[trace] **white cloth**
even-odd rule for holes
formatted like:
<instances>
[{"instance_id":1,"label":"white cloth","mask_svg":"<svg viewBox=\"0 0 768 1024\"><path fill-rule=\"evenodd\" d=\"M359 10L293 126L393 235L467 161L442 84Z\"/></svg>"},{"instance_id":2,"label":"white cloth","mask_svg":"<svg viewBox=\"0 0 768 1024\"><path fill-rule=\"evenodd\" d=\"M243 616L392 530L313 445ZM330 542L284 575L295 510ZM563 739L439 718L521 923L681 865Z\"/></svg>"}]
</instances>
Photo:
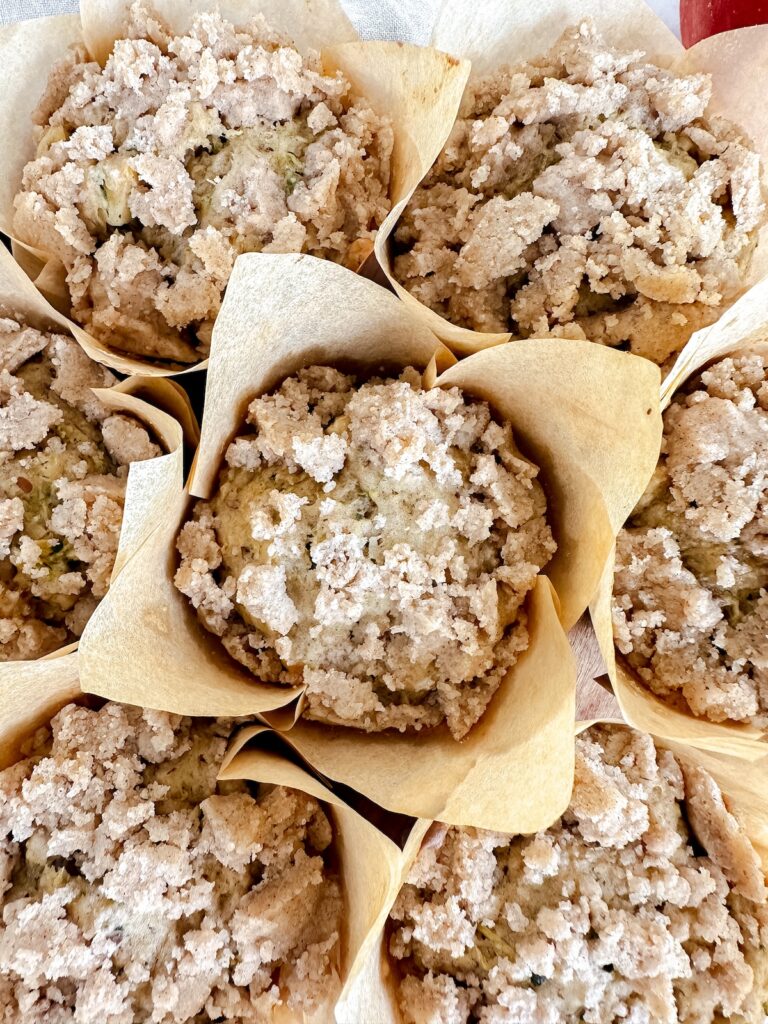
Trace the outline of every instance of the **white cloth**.
<instances>
[{"instance_id":1,"label":"white cloth","mask_svg":"<svg viewBox=\"0 0 768 1024\"><path fill-rule=\"evenodd\" d=\"M350 18L363 38L376 39L394 39L422 44L427 42L430 36L437 0L342 0L342 4ZM74 12L78 9L78 0L0 0L0 23L49 15ZM669 27L679 35L678 0L649 0L649 5L662 17Z\"/></svg>"}]
</instances>

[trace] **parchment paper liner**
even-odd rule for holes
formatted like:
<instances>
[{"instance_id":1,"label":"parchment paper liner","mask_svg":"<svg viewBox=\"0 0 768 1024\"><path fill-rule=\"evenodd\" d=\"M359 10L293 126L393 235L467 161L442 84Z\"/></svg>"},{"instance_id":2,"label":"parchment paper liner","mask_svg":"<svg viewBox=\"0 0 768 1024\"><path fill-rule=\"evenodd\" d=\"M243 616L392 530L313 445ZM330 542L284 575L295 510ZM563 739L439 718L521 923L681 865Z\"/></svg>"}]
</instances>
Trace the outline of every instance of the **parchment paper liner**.
<instances>
[{"instance_id":1,"label":"parchment paper liner","mask_svg":"<svg viewBox=\"0 0 768 1024\"><path fill-rule=\"evenodd\" d=\"M127 479L122 527L112 575L113 583L133 553L137 550L163 517L168 490L175 496L183 482L183 441L195 445L199 437L199 429L186 393L174 382L158 378L135 376L122 381L108 389L94 389L106 406L114 410L132 414L150 428L167 454L151 460L132 464ZM70 334L70 323L50 306L15 262L4 246L0 243L0 307L20 316L30 325L39 329ZM75 649L76 643L56 651L55 655ZM111 601L111 586L101 603ZM10 662L9 666L23 666L24 662Z\"/></svg>"},{"instance_id":2,"label":"parchment paper liner","mask_svg":"<svg viewBox=\"0 0 768 1024\"><path fill-rule=\"evenodd\" d=\"M543 54L558 38L564 29L585 17L592 17L609 44L627 50L645 49L651 61L682 73L707 72L713 76L712 111L725 115L745 130L768 166L768 112L763 98L764 86L761 70L768 65L768 25L746 28L712 37L687 50L643 0L547 0L534 4L525 0L440 0L430 44L472 62L472 77L483 75L505 65ZM455 325L413 297L394 277L389 242L398 220L415 188L395 196L397 202L375 239L376 257L396 293L455 353L463 355L508 341L512 334L477 332ZM745 288L765 275L768 265L768 228L762 229Z\"/></svg>"},{"instance_id":3,"label":"parchment paper liner","mask_svg":"<svg viewBox=\"0 0 768 1024\"><path fill-rule=\"evenodd\" d=\"M390 811L503 829L537 827L564 806L571 785L572 757L569 742L573 720L574 667L563 628L573 624L591 599L617 529L643 489L656 461L661 427L656 405L659 371L649 363L592 345L554 340L481 353L445 371L437 382L456 385L491 401L501 415L510 417L521 449L542 467L541 477L550 494L552 526L561 549L547 570L559 597L561 625L549 581L542 577L529 602L531 645L500 688L483 720L460 745L439 729L421 737L373 734L300 722L288 733L291 743L319 772L353 787ZM80 644L83 688L104 696L182 713L264 714L280 706L280 714L267 716L273 727L291 728L300 709L294 700L302 691L259 683L224 653L218 641L198 624L188 600L174 588L175 539L192 495L209 495L225 450L241 421L248 401L305 365L326 363L369 368L431 365L432 373L453 360L427 328L387 291L334 265L308 256L255 254L239 257L214 333L201 442L188 491L169 501L167 517L115 582L115 600L95 613ZM495 796L500 784L523 779L518 807L510 804L500 813Z\"/></svg>"},{"instance_id":4,"label":"parchment paper liner","mask_svg":"<svg viewBox=\"0 0 768 1024\"><path fill-rule=\"evenodd\" d=\"M349 977L353 963L368 959L369 950L402 883L403 854L396 844L311 774L279 750L283 742L269 729L259 725L245 727L235 734L222 764L219 780L247 779L259 783L279 785L303 791L324 803L333 820L335 849L338 855L344 904L340 974L342 983ZM87 700L79 687L77 653L66 656L25 663L0 665L0 770L13 764L22 757L24 744L66 704ZM302 1019L282 1008L275 1016L275 1024L302 1024Z\"/></svg>"},{"instance_id":5,"label":"parchment paper liner","mask_svg":"<svg viewBox=\"0 0 768 1024\"><path fill-rule=\"evenodd\" d=\"M712 722L685 709L670 706L643 684L614 647L611 612L614 566L614 553L608 561L590 610L599 645L622 712L628 723L637 728L668 739L752 761L768 757L768 741L764 731L748 724ZM764 280L747 292L713 325L694 334L682 351L662 386L661 397L662 409L666 408L677 390L709 363L741 349L768 346L768 280Z\"/></svg>"},{"instance_id":6,"label":"parchment paper liner","mask_svg":"<svg viewBox=\"0 0 768 1024\"><path fill-rule=\"evenodd\" d=\"M710 773L723 791L728 808L739 820L759 856L768 880L768 762L751 766L745 773L743 761L721 754L715 754L666 739L654 736L657 746L671 750L676 755L702 767ZM355 970L343 989L337 1008L336 1017L338 1024L355 1024L375 1020L377 1024L404 1024L396 1002L397 975L386 950L384 929L394 898L384 910L375 936L369 936ZM429 820L421 819L415 823L403 852L400 869L402 881L406 880L409 870L432 824ZM626 723L614 718L575 722L576 736L595 724L614 724L626 727ZM365 1009L369 1005L382 1006L380 1016L366 1015ZM549 824L560 816L556 815Z\"/></svg>"},{"instance_id":7,"label":"parchment paper liner","mask_svg":"<svg viewBox=\"0 0 768 1024\"><path fill-rule=\"evenodd\" d=\"M256 725L244 729L236 736L219 774L219 779L246 779L298 789L322 801L333 820L335 845L339 856L345 912L342 937L341 982L356 977L361 965L368 964L373 943L386 918L386 914L402 883L404 855L398 846L339 796L288 756L275 752L276 745L289 749L281 737L266 727ZM360 1018L358 1024L369 1021L378 1023L380 1018L370 1004L370 1015Z\"/></svg>"},{"instance_id":8,"label":"parchment paper liner","mask_svg":"<svg viewBox=\"0 0 768 1024\"><path fill-rule=\"evenodd\" d=\"M391 117L395 141L392 163L391 191L394 197L412 191L436 158L452 126L469 71L469 64L432 49L396 42L360 42L339 0L146 0L174 31L186 30L197 12L216 9L239 26L261 12L271 27L291 38L300 50L320 50L326 72L342 71L352 83L354 94L368 101L376 112ZM0 150L0 229L13 238L15 257L53 305L65 314L71 309L63 266L53 253L45 253L16 239L13 230L13 199L20 186L23 167L35 154L31 116L43 91L51 67L74 41L85 41L90 53L103 62L124 27L131 0L80 0L80 14L24 21L0 28L0 64L4 71L3 101L0 105L0 136L11 141ZM109 348L105 343L73 324L70 328L91 357L123 373L168 376L176 372L163 365ZM184 368L189 370L205 366L205 361Z\"/></svg>"},{"instance_id":9,"label":"parchment paper liner","mask_svg":"<svg viewBox=\"0 0 768 1024\"><path fill-rule=\"evenodd\" d=\"M7 662L0 664L0 770L14 763L22 756L21 748L37 729L44 725L65 705L82 697L78 679L77 654L71 650L67 653L59 651L52 656L35 661L19 662Z\"/></svg>"}]
</instances>

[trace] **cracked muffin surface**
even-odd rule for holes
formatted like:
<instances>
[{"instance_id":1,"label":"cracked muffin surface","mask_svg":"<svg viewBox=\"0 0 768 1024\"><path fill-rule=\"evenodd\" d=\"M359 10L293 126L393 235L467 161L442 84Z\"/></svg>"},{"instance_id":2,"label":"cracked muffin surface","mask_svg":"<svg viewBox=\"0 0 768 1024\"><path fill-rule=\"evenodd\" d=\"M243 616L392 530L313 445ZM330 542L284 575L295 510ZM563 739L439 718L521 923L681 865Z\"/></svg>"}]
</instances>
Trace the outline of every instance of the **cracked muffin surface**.
<instances>
[{"instance_id":1,"label":"cracked muffin surface","mask_svg":"<svg viewBox=\"0 0 768 1024\"><path fill-rule=\"evenodd\" d=\"M394 276L415 298L460 327L521 337L556 335L581 338L628 350L664 365L696 329L717 319L723 303L740 292L759 228L765 220L760 159L738 127L707 112L712 87L708 75L679 76L645 61L643 52L622 53L610 48L587 20L567 30L545 55L469 82L453 132L435 164L409 202L395 232Z\"/></svg>"},{"instance_id":2,"label":"cracked muffin surface","mask_svg":"<svg viewBox=\"0 0 768 1024\"><path fill-rule=\"evenodd\" d=\"M39 331L8 316L0 316L0 661L30 659L45 655L77 638L109 585L119 540L129 463L163 454L140 421L131 416L110 411L90 389L109 387L117 382L113 375L89 358L71 338Z\"/></svg>"},{"instance_id":3,"label":"cracked muffin surface","mask_svg":"<svg viewBox=\"0 0 768 1024\"><path fill-rule=\"evenodd\" d=\"M575 784L570 807L554 826L529 837L434 825L390 914L387 945L399 977L398 1000L406 1024L574 1024L611 1024L618 1020L642 1024L711 1024L724 1020L762 1024L768 995L768 911L763 870L755 851L709 773L655 746L651 736L619 727L598 726L577 738Z\"/></svg>"},{"instance_id":4,"label":"cracked muffin surface","mask_svg":"<svg viewBox=\"0 0 768 1024\"><path fill-rule=\"evenodd\" d=\"M517 452L510 427L494 421L487 403L471 399L456 388L423 390L419 372L407 369L399 379L356 380L327 366L303 369L249 406L245 429L230 445L212 498L198 502L176 541L181 560L174 583L190 600L205 628L220 636L228 652L262 681L305 686L305 717L371 731L424 729L445 723L458 739L478 721L507 671L529 643L524 599L555 550L537 469Z\"/></svg>"},{"instance_id":5,"label":"cracked muffin surface","mask_svg":"<svg viewBox=\"0 0 768 1024\"><path fill-rule=\"evenodd\" d=\"M319 802L305 794L280 787L216 781L232 723L225 720L193 719L108 702L99 712L69 704L52 720L52 738L29 758L0 773L0 1020L8 1024L195 1024L213 1021L262 1024L288 1008L309 1023L324 1024L338 989L338 946L342 904L337 869L331 855L332 825Z\"/></svg>"},{"instance_id":6,"label":"cracked muffin surface","mask_svg":"<svg viewBox=\"0 0 768 1024\"><path fill-rule=\"evenodd\" d=\"M77 48L55 68L34 117L38 128L38 154L24 169L21 189L15 200L15 231L27 242L61 260L65 267L74 318L105 344L128 353L177 364L195 363L207 354L211 331L236 255L245 252L305 252L358 268L370 251L375 230L387 214L392 131L389 122L353 96L342 73L324 75L318 53L301 54L260 19L238 29L215 13L198 14L186 35L173 35L148 8L134 3L126 37L116 41L103 69Z\"/></svg>"},{"instance_id":7,"label":"cracked muffin surface","mask_svg":"<svg viewBox=\"0 0 768 1024\"><path fill-rule=\"evenodd\" d=\"M719 360L682 388L665 413L661 460L644 496L618 538L613 597L614 638L618 649L642 682L661 698L715 722L737 721L768 727L768 350L765 345Z\"/></svg>"}]
</instances>

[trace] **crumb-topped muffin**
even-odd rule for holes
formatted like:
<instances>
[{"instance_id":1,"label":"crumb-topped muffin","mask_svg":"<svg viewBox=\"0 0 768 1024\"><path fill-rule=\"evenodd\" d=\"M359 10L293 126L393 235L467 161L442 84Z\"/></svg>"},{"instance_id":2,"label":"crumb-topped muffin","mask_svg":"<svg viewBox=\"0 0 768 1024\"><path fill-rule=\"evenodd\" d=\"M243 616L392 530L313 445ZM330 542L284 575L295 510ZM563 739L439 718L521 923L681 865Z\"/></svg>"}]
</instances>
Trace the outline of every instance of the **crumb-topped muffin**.
<instances>
[{"instance_id":1,"label":"crumb-topped muffin","mask_svg":"<svg viewBox=\"0 0 768 1024\"><path fill-rule=\"evenodd\" d=\"M390 916L387 942L399 975L398 998L405 1024L613 1024L618 1020L641 1024L712 1024L724 1020L762 1024L768 991L768 910L764 878L759 859L709 773L655 747L651 736L621 728L600 726L577 738L575 787L569 808L555 826L529 837L437 826L418 856Z\"/></svg>"},{"instance_id":2,"label":"crumb-topped muffin","mask_svg":"<svg viewBox=\"0 0 768 1024\"><path fill-rule=\"evenodd\" d=\"M98 602L106 593L117 552L129 463L162 454L142 424L132 416L111 412L90 390L115 384L115 376L91 360L70 337L37 331L10 316L0 316L0 661L38 658L79 637Z\"/></svg>"},{"instance_id":3,"label":"crumb-topped muffin","mask_svg":"<svg viewBox=\"0 0 768 1024\"><path fill-rule=\"evenodd\" d=\"M453 132L435 164L410 201L395 231L395 278L420 301L458 326L486 332L510 332L516 337L556 335L579 338L627 349L663 365L697 328L716 319L722 304L741 290L758 229L765 218L759 156L736 126L707 112L712 85L707 74L680 76L645 61L643 52L622 53L610 48L589 20L567 30L545 55L469 82Z\"/></svg>"},{"instance_id":4,"label":"crumb-topped muffin","mask_svg":"<svg viewBox=\"0 0 768 1024\"><path fill-rule=\"evenodd\" d=\"M510 427L494 421L488 403L472 400L456 388L423 390L420 374L410 368L398 379L357 380L327 366L303 369L249 405L245 430L230 444L212 499L197 502L176 543L181 559L174 583L191 600L204 627L220 637L228 652L262 681L305 686L304 716L320 721L373 731L422 729L446 723L455 738L463 737L482 714L504 676L529 641L523 601L555 549L537 469L517 452Z\"/></svg>"},{"instance_id":5,"label":"crumb-topped muffin","mask_svg":"<svg viewBox=\"0 0 768 1024\"><path fill-rule=\"evenodd\" d=\"M69 704L53 720L50 746L0 773L0 1017L6 1024L146 1024L201 1024L212 1021L265 1024L275 1008L290 1008L304 1020L325 1024L338 989L337 967L341 901L339 881L331 853L332 825L318 801L298 791L216 780L231 725L223 720L191 719L109 703L97 712Z\"/></svg>"},{"instance_id":6,"label":"crumb-topped muffin","mask_svg":"<svg viewBox=\"0 0 768 1024\"><path fill-rule=\"evenodd\" d=\"M199 13L186 34L175 36L144 5L134 3L126 38L117 40L103 69L77 47L54 70L35 115L39 136L37 157L26 166L16 203L15 230L21 239L60 259L66 268L73 317L107 345L136 355L179 363L196 362L207 354L211 330L235 257L242 252L306 252L357 268L371 248L373 235L388 211L389 168L393 137L391 125L352 94L342 74L325 75L317 53L300 54L286 39L276 36L260 18L236 28L216 13Z\"/></svg>"},{"instance_id":7,"label":"crumb-topped muffin","mask_svg":"<svg viewBox=\"0 0 768 1024\"><path fill-rule=\"evenodd\" d=\"M661 698L688 707L694 714L717 722L738 721L768 727L768 348L745 350L715 363L684 387L665 412L662 452L657 470L644 496L618 538L613 600L614 635L617 648L641 680Z\"/></svg>"}]
</instances>

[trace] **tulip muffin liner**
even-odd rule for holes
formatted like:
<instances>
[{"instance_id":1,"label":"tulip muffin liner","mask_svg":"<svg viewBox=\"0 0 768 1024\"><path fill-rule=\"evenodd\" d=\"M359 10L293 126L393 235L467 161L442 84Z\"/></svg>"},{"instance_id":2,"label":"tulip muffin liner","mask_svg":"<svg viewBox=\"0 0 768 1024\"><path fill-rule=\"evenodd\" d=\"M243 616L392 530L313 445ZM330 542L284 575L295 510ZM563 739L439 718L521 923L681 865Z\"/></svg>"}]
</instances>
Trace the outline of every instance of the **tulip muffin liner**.
<instances>
[{"instance_id":1,"label":"tulip muffin liner","mask_svg":"<svg viewBox=\"0 0 768 1024\"><path fill-rule=\"evenodd\" d=\"M607 563L597 592L590 606L591 618L612 686L626 721L634 727L668 739L706 750L755 761L768 757L768 742L764 730L746 723L717 723L694 715L688 710L670 706L642 683L614 645L611 614L614 568L614 553ZM694 334L680 354L661 388L661 408L665 410L678 390L690 379L712 362L737 352L759 346L765 349L768 328L768 281L763 281L753 287L714 324Z\"/></svg>"},{"instance_id":2,"label":"tulip muffin liner","mask_svg":"<svg viewBox=\"0 0 768 1024\"><path fill-rule=\"evenodd\" d=\"M360 41L338 0L245 0L238 2L151 0L148 5L174 31L185 31L197 13L216 11L239 26L261 14L270 28L288 37L300 51L319 50L325 74L341 71L351 83L353 94L368 102L376 113L390 118L395 136L390 178L391 201L411 193L434 161L450 131L469 72L469 64L434 49L393 42ZM63 265L53 253L43 252L15 237L13 227L14 198L20 187L22 170L35 153L31 116L43 91L50 70L74 42L84 44L92 58L104 63L115 40L124 32L132 0L81 0L80 14L23 21L0 28L0 60L5 71L3 103L0 107L0 128L13 143L6 146L0 159L0 229L13 239L15 256L43 293L65 315L71 305ZM69 328L92 358L122 373L167 376L204 367L206 359L179 371L114 350L72 322Z\"/></svg>"},{"instance_id":3,"label":"tulip muffin liner","mask_svg":"<svg viewBox=\"0 0 768 1024\"><path fill-rule=\"evenodd\" d=\"M0 770L10 766L23 756L22 748L38 729L45 725L66 704L82 699L78 673L77 653L70 647L35 661L0 663Z\"/></svg>"},{"instance_id":4,"label":"tulip muffin liner","mask_svg":"<svg viewBox=\"0 0 768 1024\"><path fill-rule=\"evenodd\" d=\"M342 927L339 972L342 983L354 984L361 966L367 962L373 936L379 923L385 919L388 905L401 884L404 855L398 845L312 773L289 756L290 749L282 737L266 727L257 725L244 728L232 741L219 774L221 781L242 779L296 789L316 798L323 804L334 825L334 848L338 859L344 908Z\"/></svg>"},{"instance_id":5,"label":"tulip muffin liner","mask_svg":"<svg viewBox=\"0 0 768 1024\"><path fill-rule=\"evenodd\" d=\"M183 714L264 715L316 770L363 793L389 811L505 830L537 828L561 812L570 794L573 764L574 666L565 631L577 620L594 593L617 530L643 490L655 464L659 446L658 369L646 361L581 342L523 343L483 353L457 364L431 332L388 292L353 273L310 256L252 254L239 257L214 331L201 439L188 487L167 498L164 519L115 581L119 600L96 612L80 641L82 687L101 696ZM528 598L530 645L502 682L485 715L460 744L441 727L425 735L364 734L358 730L307 723L300 718L302 689L258 682L227 655L219 643L199 623L189 602L174 586L176 536L194 498L211 495L221 460L250 401L305 365L341 364L366 372L409 366L427 370L426 384L454 386L488 402L512 426L521 451L536 464L549 502L548 521L560 548ZM500 808L498 793L508 787L518 795Z\"/></svg>"},{"instance_id":6,"label":"tulip muffin liner","mask_svg":"<svg viewBox=\"0 0 768 1024\"><path fill-rule=\"evenodd\" d=\"M112 583L132 555L143 543L163 516L165 499L163 489L167 485L174 490L183 483L183 454L184 442L195 446L199 435L197 423L186 393L176 384L168 380L134 375L108 388L93 389L103 404L113 411L132 415L147 427L167 454L145 461L131 464L127 478L122 525L111 578ZM40 330L71 334L69 322L44 299L4 247L0 245L0 307L22 318L27 324ZM110 589L102 600L110 601ZM76 647L76 643L63 650Z\"/></svg>"},{"instance_id":7,"label":"tulip muffin liner","mask_svg":"<svg viewBox=\"0 0 768 1024\"><path fill-rule=\"evenodd\" d=\"M440 0L430 44L472 63L472 78L545 53L567 27L590 17L608 45L629 51L644 50L651 61L681 74L710 73L714 85L710 111L726 117L746 132L768 169L768 118L762 98L762 80L757 71L768 62L768 26L763 25L731 31L702 41L687 50L643 0L621 0L607 5L603 0L550 0L532 5L520 0L482 0L469 4L459 0ZM400 197L376 236L375 247L376 258L394 291L456 355L465 355L510 341L511 333L484 333L457 326L415 298L394 276L391 242L396 226L415 188ZM768 224L761 229L743 291L768 273Z\"/></svg>"},{"instance_id":8,"label":"tulip muffin liner","mask_svg":"<svg viewBox=\"0 0 768 1024\"><path fill-rule=\"evenodd\" d=\"M321 801L333 824L333 852L338 865L344 908L337 968L341 985L354 980L361 965L368 961L370 947L401 884L404 854L397 844L292 757L283 739L265 726L257 725L234 729L218 777L220 781L244 780L298 790ZM71 703L93 703L80 689L77 652L62 656L56 655L34 662L0 665L0 771L26 756L36 730L46 726L59 710ZM282 1006L274 1014L275 1024L302 1024L304 1018Z\"/></svg>"},{"instance_id":9,"label":"tulip muffin liner","mask_svg":"<svg viewBox=\"0 0 768 1024\"><path fill-rule=\"evenodd\" d=\"M745 774L743 762L736 758L691 747L666 738L652 735L657 748L666 749L691 764L702 768L712 776L724 795L727 807L745 831L760 860L768 881L768 763L753 766ZM336 1013L337 1024L355 1024L359 1021L374 1019L366 1013L369 1006L376 1006L378 1013L375 1019L381 1024L403 1024L403 1019L397 1004L397 970L391 961L387 950L386 923L395 899L383 911L375 935L369 936L338 1001ZM433 823L427 818L416 821L404 847L399 869L402 887L411 867ZM628 727L622 719L606 718L575 722L571 740L592 726L604 724ZM558 819L556 814L548 824L552 824Z\"/></svg>"}]
</instances>

